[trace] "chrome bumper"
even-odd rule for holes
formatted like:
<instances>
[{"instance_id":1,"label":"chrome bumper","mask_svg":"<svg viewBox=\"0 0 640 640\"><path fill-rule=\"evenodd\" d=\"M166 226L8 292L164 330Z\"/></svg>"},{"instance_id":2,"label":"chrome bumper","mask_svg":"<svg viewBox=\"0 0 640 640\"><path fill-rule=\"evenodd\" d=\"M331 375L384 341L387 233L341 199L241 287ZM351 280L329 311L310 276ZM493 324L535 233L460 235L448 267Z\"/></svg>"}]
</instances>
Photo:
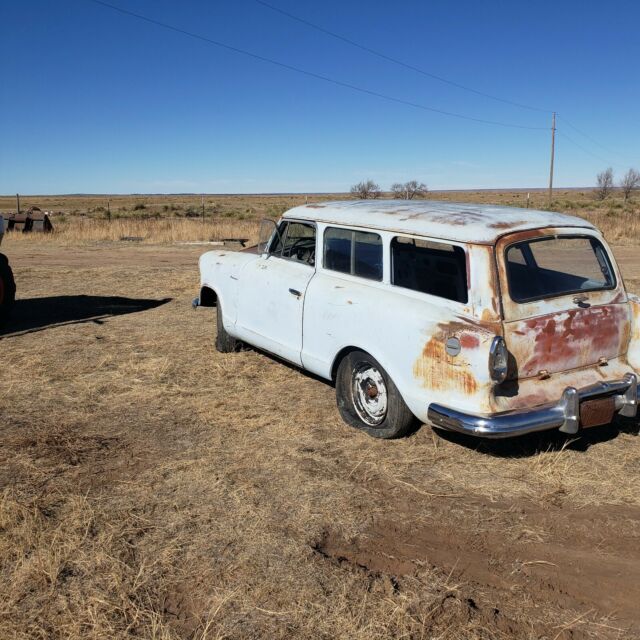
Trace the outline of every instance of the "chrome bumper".
<instances>
[{"instance_id":1,"label":"chrome bumper","mask_svg":"<svg viewBox=\"0 0 640 640\"><path fill-rule=\"evenodd\" d=\"M565 433L576 434L580 425L580 402L601 397L614 396L616 413L626 417L636 417L639 399L638 392L638 377L634 374L629 373L621 380L599 382L579 390L573 387L564 388L560 401L530 408L489 415L477 415L465 413L433 402L428 409L428 418L433 426L449 430L487 438L503 438L556 428Z\"/></svg>"}]
</instances>

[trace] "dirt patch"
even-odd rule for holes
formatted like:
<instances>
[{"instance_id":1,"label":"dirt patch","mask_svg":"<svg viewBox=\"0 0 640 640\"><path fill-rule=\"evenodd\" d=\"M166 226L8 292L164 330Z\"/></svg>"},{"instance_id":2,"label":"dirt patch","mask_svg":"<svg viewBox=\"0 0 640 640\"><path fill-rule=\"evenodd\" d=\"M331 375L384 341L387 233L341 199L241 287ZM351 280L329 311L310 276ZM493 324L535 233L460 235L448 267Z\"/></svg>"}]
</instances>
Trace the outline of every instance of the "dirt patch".
<instances>
[{"instance_id":1,"label":"dirt patch","mask_svg":"<svg viewBox=\"0 0 640 640\"><path fill-rule=\"evenodd\" d=\"M418 575L427 567L446 574L449 580L467 585L472 593L482 592L499 607L514 593L525 593L535 606L587 611L593 619L615 619L617 626L635 637L640 634L637 603L640 597L640 508L611 506L593 507L578 510L552 506L544 507L523 501L488 501L479 497L468 496L457 500L436 498L430 499L427 512L414 503L406 503L394 509L393 518L378 518L358 536L348 539L329 529L313 547L319 554L340 564L345 563L376 574L391 576L400 590L403 577Z\"/></svg>"}]
</instances>

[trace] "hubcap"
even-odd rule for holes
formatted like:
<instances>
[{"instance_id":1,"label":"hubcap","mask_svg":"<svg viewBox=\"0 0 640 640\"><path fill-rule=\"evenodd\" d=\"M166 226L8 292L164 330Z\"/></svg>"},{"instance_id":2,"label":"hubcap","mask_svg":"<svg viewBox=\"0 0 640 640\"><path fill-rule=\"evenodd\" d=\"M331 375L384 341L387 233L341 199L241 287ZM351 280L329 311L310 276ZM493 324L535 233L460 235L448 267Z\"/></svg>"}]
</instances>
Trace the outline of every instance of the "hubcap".
<instances>
[{"instance_id":1,"label":"hubcap","mask_svg":"<svg viewBox=\"0 0 640 640\"><path fill-rule=\"evenodd\" d=\"M380 371L369 363L360 363L355 367L352 376L352 393L354 401L354 405L360 419L370 426L379 426L386 418L388 398L386 384Z\"/></svg>"}]
</instances>

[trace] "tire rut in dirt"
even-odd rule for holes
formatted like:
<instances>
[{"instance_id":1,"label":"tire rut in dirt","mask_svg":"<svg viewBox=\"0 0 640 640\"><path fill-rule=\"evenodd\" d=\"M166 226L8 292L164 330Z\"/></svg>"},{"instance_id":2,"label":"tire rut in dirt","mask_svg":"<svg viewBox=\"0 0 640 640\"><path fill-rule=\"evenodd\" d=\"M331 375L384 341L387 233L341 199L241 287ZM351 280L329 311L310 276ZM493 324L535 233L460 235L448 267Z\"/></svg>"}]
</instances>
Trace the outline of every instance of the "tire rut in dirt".
<instances>
[{"instance_id":1,"label":"tire rut in dirt","mask_svg":"<svg viewBox=\"0 0 640 640\"><path fill-rule=\"evenodd\" d=\"M637 614L640 595L640 507L608 505L581 509L566 509L523 502L493 503L471 496L462 500L433 499L420 510L415 503L396 504L385 517L376 519L355 539L347 540L328 529L314 547L319 554L339 564L364 569L375 574L393 576L401 582L403 576L415 576L426 566L450 577L452 581L466 585L471 592L488 594L493 605L512 600L514 594L526 594L533 608L530 619L536 619L535 609L589 611L595 616L612 617L612 625L627 628L631 637L640 637L640 625Z\"/></svg>"}]
</instances>

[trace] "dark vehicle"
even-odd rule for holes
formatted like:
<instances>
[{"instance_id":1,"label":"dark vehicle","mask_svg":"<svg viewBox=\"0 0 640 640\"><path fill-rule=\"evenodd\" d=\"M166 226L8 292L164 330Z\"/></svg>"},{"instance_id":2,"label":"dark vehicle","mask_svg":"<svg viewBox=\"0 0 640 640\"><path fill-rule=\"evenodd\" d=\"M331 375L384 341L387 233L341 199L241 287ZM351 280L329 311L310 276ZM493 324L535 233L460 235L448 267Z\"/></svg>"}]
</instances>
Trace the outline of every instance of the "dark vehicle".
<instances>
[{"instance_id":1,"label":"dark vehicle","mask_svg":"<svg viewBox=\"0 0 640 640\"><path fill-rule=\"evenodd\" d=\"M0 253L0 323L7 319L15 300L16 287L12 271L6 256ZM0 215L0 244L1 244L5 229L4 219Z\"/></svg>"}]
</instances>

